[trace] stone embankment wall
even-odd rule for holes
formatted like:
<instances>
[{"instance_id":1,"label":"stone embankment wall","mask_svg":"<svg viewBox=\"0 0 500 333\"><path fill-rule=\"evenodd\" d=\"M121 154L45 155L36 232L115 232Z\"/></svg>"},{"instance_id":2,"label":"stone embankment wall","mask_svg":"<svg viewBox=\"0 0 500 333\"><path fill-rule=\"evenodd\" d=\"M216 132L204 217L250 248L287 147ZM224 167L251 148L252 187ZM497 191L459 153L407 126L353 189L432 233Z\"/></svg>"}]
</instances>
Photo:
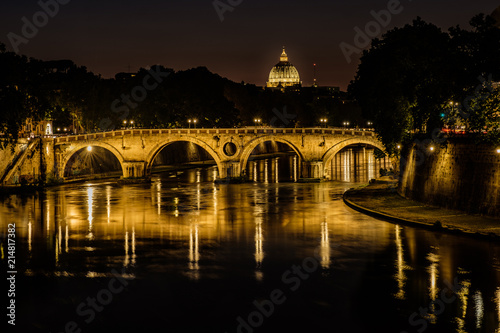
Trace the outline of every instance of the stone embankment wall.
<instances>
[{"instance_id":1,"label":"stone embankment wall","mask_svg":"<svg viewBox=\"0 0 500 333\"><path fill-rule=\"evenodd\" d=\"M500 217L500 154L496 152L497 147L483 144L477 145L470 140L454 138L447 141L444 146L435 146L432 152L429 147L419 147L415 145L409 148L408 152L401 159L401 172L402 176L398 193L408 198L443 207L462 210L471 213L477 213Z\"/></svg>"},{"instance_id":2,"label":"stone embankment wall","mask_svg":"<svg viewBox=\"0 0 500 333\"><path fill-rule=\"evenodd\" d=\"M9 146L0 150L0 175L1 185L17 185L24 181L28 184L33 184L37 182L41 176L45 176L52 171L54 162L53 142L49 139L44 139L36 138L29 141L25 139L20 139L18 143L13 146Z\"/></svg>"}]
</instances>

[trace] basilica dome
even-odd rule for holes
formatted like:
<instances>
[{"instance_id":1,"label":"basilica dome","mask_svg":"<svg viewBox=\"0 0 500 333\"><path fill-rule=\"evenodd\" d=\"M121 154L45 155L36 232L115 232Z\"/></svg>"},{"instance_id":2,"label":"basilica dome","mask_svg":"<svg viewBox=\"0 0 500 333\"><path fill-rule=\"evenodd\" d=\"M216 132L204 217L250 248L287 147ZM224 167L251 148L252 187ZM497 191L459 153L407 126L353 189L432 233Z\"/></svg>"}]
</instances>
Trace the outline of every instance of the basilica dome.
<instances>
[{"instance_id":1,"label":"basilica dome","mask_svg":"<svg viewBox=\"0 0 500 333\"><path fill-rule=\"evenodd\" d=\"M269 75L269 79L267 83L267 88L282 88L299 85L301 84L300 77L297 69L288 61L288 57L283 47L283 51L280 57L280 62L273 67Z\"/></svg>"}]
</instances>

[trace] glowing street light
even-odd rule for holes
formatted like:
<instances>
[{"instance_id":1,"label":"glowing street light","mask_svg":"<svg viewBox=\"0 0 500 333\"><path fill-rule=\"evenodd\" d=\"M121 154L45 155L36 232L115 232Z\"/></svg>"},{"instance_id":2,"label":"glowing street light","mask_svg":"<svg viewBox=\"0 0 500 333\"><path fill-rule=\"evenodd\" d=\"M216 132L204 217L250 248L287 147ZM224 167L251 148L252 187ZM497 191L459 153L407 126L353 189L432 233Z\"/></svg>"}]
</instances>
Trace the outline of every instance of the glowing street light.
<instances>
[{"instance_id":1,"label":"glowing street light","mask_svg":"<svg viewBox=\"0 0 500 333\"><path fill-rule=\"evenodd\" d=\"M261 119L259 118L255 118L254 120L255 126L256 126L260 125L261 121Z\"/></svg>"},{"instance_id":2,"label":"glowing street light","mask_svg":"<svg viewBox=\"0 0 500 333\"><path fill-rule=\"evenodd\" d=\"M191 124L192 120L190 119L188 119L188 124L189 124L188 128L192 127L191 126Z\"/></svg>"},{"instance_id":3,"label":"glowing street light","mask_svg":"<svg viewBox=\"0 0 500 333\"><path fill-rule=\"evenodd\" d=\"M368 120L367 124L369 127L370 129L373 124L373 122L369 121Z\"/></svg>"},{"instance_id":4,"label":"glowing street light","mask_svg":"<svg viewBox=\"0 0 500 333\"><path fill-rule=\"evenodd\" d=\"M326 118L321 118L320 121L323 126L324 123L326 128L326 123L327 125L328 119Z\"/></svg>"},{"instance_id":5,"label":"glowing street light","mask_svg":"<svg viewBox=\"0 0 500 333\"><path fill-rule=\"evenodd\" d=\"M430 148L429 148L431 152L433 152L435 148L433 147L435 146L430 146Z\"/></svg>"},{"instance_id":6,"label":"glowing street light","mask_svg":"<svg viewBox=\"0 0 500 333\"><path fill-rule=\"evenodd\" d=\"M198 119L195 119L193 120L194 126L196 129L197 120Z\"/></svg>"},{"instance_id":7,"label":"glowing street light","mask_svg":"<svg viewBox=\"0 0 500 333\"><path fill-rule=\"evenodd\" d=\"M88 146L87 149L88 152L91 152L92 150L92 146Z\"/></svg>"},{"instance_id":8,"label":"glowing street light","mask_svg":"<svg viewBox=\"0 0 500 333\"><path fill-rule=\"evenodd\" d=\"M500 149L499 147L496 151L499 155L500 153Z\"/></svg>"},{"instance_id":9,"label":"glowing street light","mask_svg":"<svg viewBox=\"0 0 500 333\"><path fill-rule=\"evenodd\" d=\"M398 144L397 147L397 149L401 149L401 145Z\"/></svg>"},{"instance_id":10,"label":"glowing street light","mask_svg":"<svg viewBox=\"0 0 500 333\"><path fill-rule=\"evenodd\" d=\"M346 127L347 128L350 124L350 122L343 122L344 127Z\"/></svg>"}]
</instances>

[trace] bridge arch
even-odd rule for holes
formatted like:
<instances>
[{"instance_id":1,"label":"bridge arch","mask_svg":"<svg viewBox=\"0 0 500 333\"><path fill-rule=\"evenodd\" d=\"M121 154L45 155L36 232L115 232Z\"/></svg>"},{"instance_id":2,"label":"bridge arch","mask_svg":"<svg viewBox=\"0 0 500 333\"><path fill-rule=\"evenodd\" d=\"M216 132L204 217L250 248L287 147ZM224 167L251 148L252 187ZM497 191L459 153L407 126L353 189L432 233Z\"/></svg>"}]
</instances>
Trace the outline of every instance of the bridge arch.
<instances>
[{"instance_id":1,"label":"bridge arch","mask_svg":"<svg viewBox=\"0 0 500 333\"><path fill-rule=\"evenodd\" d=\"M258 137L248 142L244 147L241 153L240 158L240 169L242 173L246 168L247 164L251 154L254 149L260 144L269 141L273 141L283 143L288 145L296 153L299 158L299 166L301 161L305 160L302 153L296 146L296 145L289 141L276 136L270 135L266 136Z\"/></svg>"},{"instance_id":2,"label":"bridge arch","mask_svg":"<svg viewBox=\"0 0 500 333\"><path fill-rule=\"evenodd\" d=\"M331 161L335 156L339 152L344 148L353 145L362 144L369 145L375 148L377 148L386 153L384 146L377 140L373 140L365 138L360 137L358 138L352 138L341 141L337 143L333 146L324 154L322 158L323 164L323 174L325 174L326 169Z\"/></svg>"},{"instance_id":3,"label":"bridge arch","mask_svg":"<svg viewBox=\"0 0 500 333\"><path fill-rule=\"evenodd\" d=\"M86 142L76 145L69 150L63 157L61 163L62 168L58 171L61 178L64 178L64 174L68 163L73 156L80 151L90 146L93 147L100 147L110 152L116 157L120 164L122 175L124 174L124 159L122 155L113 145L98 141L86 141Z\"/></svg>"},{"instance_id":4,"label":"bridge arch","mask_svg":"<svg viewBox=\"0 0 500 333\"><path fill-rule=\"evenodd\" d=\"M172 139L170 138L161 142L157 144L152 148L150 150L146 158L146 175L150 175L154 161L159 153L166 147L173 143L178 142L190 142L195 144L199 146L205 150L215 161L218 168L219 176L221 178L223 174L222 161L219 155L210 145L203 141L195 137L185 136L186 137L176 138Z\"/></svg>"}]
</instances>

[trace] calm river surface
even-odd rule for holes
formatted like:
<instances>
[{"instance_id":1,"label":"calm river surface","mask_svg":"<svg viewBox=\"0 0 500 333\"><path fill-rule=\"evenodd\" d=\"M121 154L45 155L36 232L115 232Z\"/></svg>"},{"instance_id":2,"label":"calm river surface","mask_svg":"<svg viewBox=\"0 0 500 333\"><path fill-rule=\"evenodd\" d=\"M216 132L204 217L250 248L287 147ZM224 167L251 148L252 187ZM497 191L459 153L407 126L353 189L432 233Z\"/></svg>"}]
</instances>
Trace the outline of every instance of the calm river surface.
<instances>
[{"instance_id":1,"label":"calm river surface","mask_svg":"<svg viewBox=\"0 0 500 333\"><path fill-rule=\"evenodd\" d=\"M16 225L16 263L18 272L16 283L16 323L15 332L147 332L485 332L500 332L500 246L494 243L391 224L361 214L347 207L342 201L342 192L361 183L331 182L309 184L261 182L217 186L212 181L214 168L202 168L156 175L151 184L118 185L115 181L90 182L49 188L42 195L22 197L11 196L0 202L0 221L3 246L2 263L7 271L6 235L9 222Z\"/></svg>"}]
</instances>

